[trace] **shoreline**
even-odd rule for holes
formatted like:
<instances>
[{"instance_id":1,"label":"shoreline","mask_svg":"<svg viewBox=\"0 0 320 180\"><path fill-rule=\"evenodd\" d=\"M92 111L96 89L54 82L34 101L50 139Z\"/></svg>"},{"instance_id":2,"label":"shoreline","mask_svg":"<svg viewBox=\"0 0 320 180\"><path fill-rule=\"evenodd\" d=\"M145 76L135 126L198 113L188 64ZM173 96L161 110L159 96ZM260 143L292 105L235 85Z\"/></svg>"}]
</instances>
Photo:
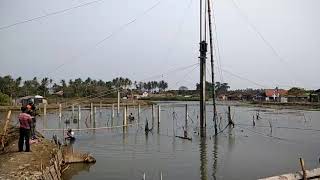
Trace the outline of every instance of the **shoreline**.
<instances>
[{"instance_id":1,"label":"shoreline","mask_svg":"<svg viewBox=\"0 0 320 180\"><path fill-rule=\"evenodd\" d=\"M45 138L42 134L37 131L36 134L38 139L31 144L31 152L18 152L19 128L11 125L7 128L8 132L5 141L5 146L3 151L0 151L0 179L11 179L52 180L60 180L63 178L63 174L66 169L67 172L68 165L72 163L94 163L95 159L87 153L81 153L73 150L69 151L71 147L57 144L53 141ZM4 126L0 121L0 134L3 134Z\"/></svg>"}]
</instances>

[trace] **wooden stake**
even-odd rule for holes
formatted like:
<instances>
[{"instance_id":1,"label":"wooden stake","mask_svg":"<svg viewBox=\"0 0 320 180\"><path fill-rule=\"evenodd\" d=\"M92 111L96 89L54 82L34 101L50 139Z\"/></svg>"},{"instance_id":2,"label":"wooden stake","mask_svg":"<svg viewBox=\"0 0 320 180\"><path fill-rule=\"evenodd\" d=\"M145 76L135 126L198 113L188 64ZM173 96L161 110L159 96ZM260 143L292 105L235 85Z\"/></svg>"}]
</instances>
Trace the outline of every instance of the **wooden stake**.
<instances>
[{"instance_id":1,"label":"wooden stake","mask_svg":"<svg viewBox=\"0 0 320 180\"><path fill-rule=\"evenodd\" d=\"M152 129L154 126L154 105L152 103Z\"/></svg>"},{"instance_id":2,"label":"wooden stake","mask_svg":"<svg viewBox=\"0 0 320 180\"><path fill-rule=\"evenodd\" d=\"M43 113L45 117L47 114L47 104L44 104Z\"/></svg>"},{"instance_id":3,"label":"wooden stake","mask_svg":"<svg viewBox=\"0 0 320 180\"><path fill-rule=\"evenodd\" d=\"M187 137L188 136L187 131L188 133L188 106L186 103L185 108L185 124L184 133L184 137Z\"/></svg>"},{"instance_id":4,"label":"wooden stake","mask_svg":"<svg viewBox=\"0 0 320 180\"><path fill-rule=\"evenodd\" d=\"M300 163L303 175L303 180L307 180L307 176L305 168L304 160L301 158L300 159Z\"/></svg>"},{"instance_id":5,"label":"wooden stake","mask_svg":"<svg viewBox=\"0 0 320 180\"><path fill-rule=\"evenodd\" d=\"M140 118L140 113L141 107L139 103L138 106L138 122Z\"/></svg>"},{"instance_id":6,"label":"wooden stake","mask_svg":"<svg viewBox=\"0 0 320 180\"><path fill-rule=\"evenodd\" d=\"M120 92L118 90L118 96L117 109L117 113L119 116L120 110Z\"/></svg>"},{"instance_id":7,"label":"wooden stake","mask_svg":"<svg viewBox=\"0 0 320 180\"><path fill-rule=\"evenodd\" d=\"M90 106L90 123L93 119L93 103L91 103Z\"/></svg>"},{"instance_id":8,"label":"wooden stake","mask_svg":"<svg viewBox=\"0 0 320 180\"><path fill-rule=\"evenodd\" d=\"M114 105L115 104L112 104L112 118L113 120L115 116Z\"/></svg>"},{"instance_id":9,"label":"wooden stake","mask_svg":"<svg viewBox=\"0 0 320 180\"><path fill-rule=\"evenodd\" d=\"M231 114L231 109L229 105L228 107L228 121L230 126L231 124L234 128L234 122L232 121Z\"/></svg>"},{"instance_id":10,"label":"wooden stake","mask_svg":"<svg viewBox=\"0 0 320 180\"><path fill-rule=\"evenodd\" d=\"M95 106L94 108L93 121L93 125L95 129L96 126L96 112L97 108Z\"/></svg>"},{"instance_id":11,"label":"wooden stake","mask_svg":"<svg viewBox=\"0 0 320 180\"><path fill-rule=\"evenodd\" d=\"M7 135L7 130L11 115L11 110L9 110L7 114L6 120L3 132L1 139L2 146L2 150L4 150L5 143L5 139Z\"/></svg>"},{"instance_id":12,"label":"wooden stake","mask_svg":"<svg viewBox=\"0 0 320 180\"><path fill-rule=\"evenodd\" d=\"M125 106L123 112L123 125L126 126L127 124L127 106Z\"/></svg>"},{"instance_id":13,"label":"wooden stake","mask_svg":"<svg viewBox=\"0 0 320 180\"><path fill-rule=\"evenodd\" d=\"M72 120L76 118L73 117L75 117L74 114L74 104L72 104Z\"/></svg>"},{"instance_id":14,"label":"wooden stake","mask_svg":"<svg viewBox=\"0 0 320 180\"><path fill-rule=\"evenodd\" d=\"M80 129L80 125L81 115L81 107L82 106L78 105L78 129Z\"/></svg>"},{"instance_id":15,"label":"wooden stake","mask_svg":"<svg viewBox=\"0 0 320 180\"><path fill-rule=\"evenodd\" d=\"M100 105L99 112L101 115L102 111L102 102L100 100Z\"/></svg>"},{"instance_id":16,"label":"wooden stake","mask_svg":"<svg viewBox=\"0 0 320 180\"><path fill-rule=\"evenodd\" d=\"M62 116L62 106L63 105L59 104L59 117L61 120Z\"/></svg>"},{"instance_id":17,"label":"wooden stake","mask_svg":"<svg viewBox=\"0 0 320 180\"><path fill-rule=\"evenodd\" d=\"M161 107L162 106L158 105L158 114L157 115L158 119L158 123L157 121L158 125L159 126L161 119L160 115L161 117Z\"/></svg>"}]
</instances>

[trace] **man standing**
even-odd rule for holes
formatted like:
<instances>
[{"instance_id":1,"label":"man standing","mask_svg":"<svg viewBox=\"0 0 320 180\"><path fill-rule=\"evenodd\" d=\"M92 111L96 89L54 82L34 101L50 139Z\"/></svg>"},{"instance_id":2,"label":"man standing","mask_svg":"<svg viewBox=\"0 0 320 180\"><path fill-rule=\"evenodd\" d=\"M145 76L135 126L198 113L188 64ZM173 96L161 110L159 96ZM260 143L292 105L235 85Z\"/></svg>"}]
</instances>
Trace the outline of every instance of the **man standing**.
<instances>
[{"instance_id":1,"label":"man standing","mask_svg":"<svg viewBox=\"0 0 320 180\"><path fill-rule=\"evenodd\" d=\"M37 114L36 112L36 108L33 101L31 100L27 106L27 113L32 117L31 126L31 137L32 139L36 139L35 131L36 125L36 118Z\"/></svg>"},{"instance_id":2,"label":"man standing","mask_svg":"<svg viewBox=\"0 0 320 180\"><path fill-rule=\"evenodd\" d=\"M29 142L30 136L30 130L31 126L32 118L28 113L27 115L27 108L25 107L21 107L21 111L23 111L19 114L20 130L20 135L18 144L19 152L21 152L23 151L24 141L25 141L26 148L26 152L30 152L30 146Z\"/></svg>"}]
</instances>

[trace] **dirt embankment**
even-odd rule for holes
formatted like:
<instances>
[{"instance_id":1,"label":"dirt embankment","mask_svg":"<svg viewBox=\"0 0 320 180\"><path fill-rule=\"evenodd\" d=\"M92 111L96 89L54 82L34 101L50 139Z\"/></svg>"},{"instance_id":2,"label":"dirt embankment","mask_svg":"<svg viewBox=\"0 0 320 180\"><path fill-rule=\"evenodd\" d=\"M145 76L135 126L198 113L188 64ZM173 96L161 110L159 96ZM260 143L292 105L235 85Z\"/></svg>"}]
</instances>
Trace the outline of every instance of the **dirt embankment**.
<instances>
[{"instance_id":1,"label":"dirt embankment","mask_svg":"<svg viewBox=\"0 0 320 180\"><path fill-rule=\"evenodd\" d=\"M36 134L39 138L39 142L31 144L31 152L18 152L18 147L19 129L14 127L10 126L8 130L8 134L6 140L4 151L0 151L0 179L34 179L31 177L36 177L42 174L44 168L49 166L52 158L53 154L57 152L57 146L52 143L48 140L44 139L40 134ZM0 126L0 134L3 134L3 127L1 123Z\"/></svg>"}]
</instances>

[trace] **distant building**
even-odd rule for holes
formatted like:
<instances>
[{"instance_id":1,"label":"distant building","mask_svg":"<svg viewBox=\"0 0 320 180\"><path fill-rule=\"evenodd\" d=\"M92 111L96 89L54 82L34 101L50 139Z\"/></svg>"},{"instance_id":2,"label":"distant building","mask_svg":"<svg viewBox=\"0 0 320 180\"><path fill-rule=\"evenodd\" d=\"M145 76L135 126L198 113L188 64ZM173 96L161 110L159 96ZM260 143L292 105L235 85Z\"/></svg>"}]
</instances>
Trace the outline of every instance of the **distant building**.
<instances>
[{"instance_id":1,"label":"distant building","mask_svg":"<svg viewBox=\"0 0 320 180\"><path fill-rule=\"evenodd\" d=\"M307 95L301 95L297 96L289 95L287 96L288 102L309 102L309 96Z\"/></svg>"},{"instance_id":2,"label":"distant building","mask_svg":"<svg viewBox=\"0 0 320 180\"><path fill-rule=\"evenodd\" d=\"M143 98L144 97L148 97L149 95L149 93L147 92L143 92L141 96Z\"/></svg>"},{"instance_id":3,"label":"distant building","mask_svg":"<svg viewBox=\"0 0 320 180\"><path fill-rule=\"evenodd\" d=\"M188 91L188 88L185 86L181 86L180 88L179 86L179 91Z\"/></svg>"},{"instance_id":4,"label":"distant building","mask_svg":"<svg viewBox=\"0 0 320 180\"><path fill-rule=\"evenodd\" d=\"M281 101L281 97L283 97L287 95L288 91L283 89L265 89L265 100L268 101L276 101L280 102Z\"/></svg>"},{"instance_id":5,"label":"distant building","mask_svg":"<svg viewBox=\"0 0 320 180\"><path fill-rule=\"evenodd\" d=\"M30 101L35 102L33 103L37 105L42 104L47 104L47 100L42 96L38 95L34 96L26 96L19 99L18 98L18 102L22 105L20 106L26 106Z\"/></svg>"}]
</instances>

